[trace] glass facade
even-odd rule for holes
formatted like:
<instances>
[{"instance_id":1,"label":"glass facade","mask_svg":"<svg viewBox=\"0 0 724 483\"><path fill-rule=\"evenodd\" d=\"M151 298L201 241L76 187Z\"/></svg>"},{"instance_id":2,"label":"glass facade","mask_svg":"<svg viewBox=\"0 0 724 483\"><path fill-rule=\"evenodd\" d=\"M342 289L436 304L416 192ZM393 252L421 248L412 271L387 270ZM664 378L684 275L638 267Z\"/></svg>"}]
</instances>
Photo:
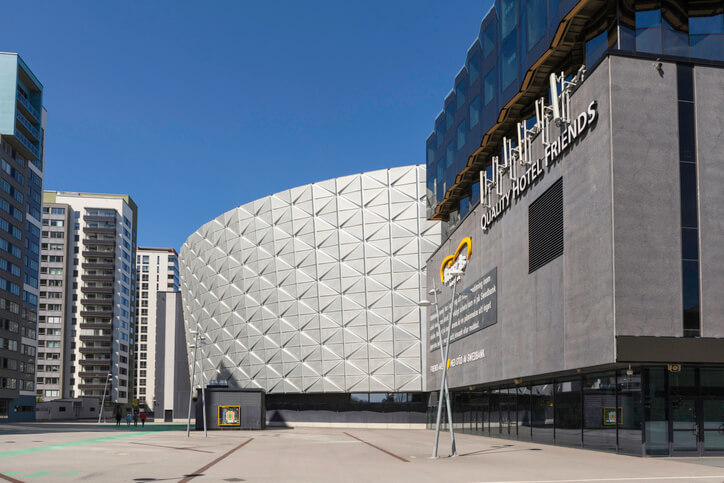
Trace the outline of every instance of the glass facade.
<instances>
[{"instance_id":1,"label":"glass facade","mask_svg":"<svg viewBox=\"0 0 724 483\"><path fill-rule=\"evenodd\" d=\"M453 419L456 430L464 433L599 450L639 456L695 455L724 455L724 368L698 366L642 366L546 380L525 384L469 388L451 391L453 402ZM437 393L432 393L428 414L428 428L434 429Z\"/></svg>"},{"instance_id":2,"label":"glass facade","mask_svg":"<svg viewBox=\"0 0 724 483\"><path fill-rule=\"evenodd\" d=\"M428 218L432 215L468 159L480 145L483 135L496 124L500 110L519 90L527 70L539 60L551 43L561 22L578 3L574 0L496 0L493 7L482 21L479 35L468 51L462 71L455 79L453 94L445 100L444 117L436 121L434 131L427 140L427 146L436 146L427 157L428 186L435 187L428 199ZM592 15L570 53L554 70L574 74L582 62L590 69L610 50L684 58L724 61L724 4L717 2L670 0L666 1L609 0L598 14ZM452 161L444 149L448 142L459 139L456 127L465 122L471 131ZM465 185L456 199L471 198L470 185ZM458 203L462 207L469 207L471 203Z\"/></svg>"}]
</instances>

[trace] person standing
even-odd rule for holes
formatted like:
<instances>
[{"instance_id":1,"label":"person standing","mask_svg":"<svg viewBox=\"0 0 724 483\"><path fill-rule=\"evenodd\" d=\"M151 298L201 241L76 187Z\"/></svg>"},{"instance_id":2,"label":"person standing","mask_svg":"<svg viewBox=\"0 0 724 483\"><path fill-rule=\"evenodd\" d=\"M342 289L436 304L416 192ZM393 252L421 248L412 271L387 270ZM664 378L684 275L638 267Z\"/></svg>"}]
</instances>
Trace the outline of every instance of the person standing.
<instances>
[{"instance_id":1,"label":"person standing","mask_svg":"<svg viewBox=\"0 0 724 483\"><path fill-rule=\"evenodd\" d=\"M135 410L134 409L133 415L133 419L134 427L137 427L138 419L138 412Z\"/></svg>"},{"instance_id":2,"label":"person standing","mask_svg":"<svg viewBox=\"0 0 724 483\"><path fill-rule=\"evenodd\" d=\"M117 427L120 426L121 419L121 414L120 412L116 412L116 416L115 414L116 420L116 425Z\"/></svg>"},{"instance_id":3,"label":"person standing","mask_svg":"<svg viewBox=\"0 0 724 483\"><path fill-rule=\"evenodd\" d=\"M130 412L126 414L126 418L125 418L127 423L127 427L130 427L131 420L131 416Z\"/></svg>"},{"instance_id":4,"label":"person standing","mask_svg":"<svg viewBox=\"0 0 724 483\"><path fill-rule=\"evenodd\" d=\"M142 427L145 427L145 423L147 416L145 411L141 413L140 418L142 423Z\"/></svg>"}]
</instances>

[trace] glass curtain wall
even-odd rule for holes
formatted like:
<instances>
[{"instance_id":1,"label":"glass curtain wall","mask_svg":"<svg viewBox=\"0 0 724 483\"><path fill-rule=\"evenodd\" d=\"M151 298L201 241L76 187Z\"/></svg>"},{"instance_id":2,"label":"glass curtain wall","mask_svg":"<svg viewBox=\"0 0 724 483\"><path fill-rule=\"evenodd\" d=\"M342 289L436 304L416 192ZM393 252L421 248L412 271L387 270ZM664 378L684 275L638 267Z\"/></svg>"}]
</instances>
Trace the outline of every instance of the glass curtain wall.
<instances>
[{"instance_id":1,"label":"glass curtain wall","mask_svg":"<svg viewBox=\"0 0 724 483\"><path fill-rule=\"evenodd\" d=\"M453 418L456 430L464 433L615 452L637 456L651 456L724 454L724 368L687 366L671 370L663 365L631 368L544 381L538 383L475 388L469 391L453 391ZM437 396L433 393L428 411L428 428L434 428Z\"/></svg>"},{"instance_id":2,"label":"glass curtain wall","mask_svg":"<svg viewBox=\"0 0 724 483\"><path fill-rule=\"evenodd\" d=\"M453 93L445 99L443 111L436 120L427 142L428 209L430 214L442 199L471 154L480 144L483 134L495 124L500 110L519 90L525 73L540 57L549 46L563 18L577 2L573 1L542 0L497 0L494 7L482 22L478 37L464 58L462 74L452 81ZM724 61L724 3L720 1L700 0L611 0L603 3L601 9L591 17L571 51L554 70L572 74L584 63L589 70L611 49L659 56ZM467 213L477 201L468 190L461 195L459 206Z\"/></svg>"}]
</instances>

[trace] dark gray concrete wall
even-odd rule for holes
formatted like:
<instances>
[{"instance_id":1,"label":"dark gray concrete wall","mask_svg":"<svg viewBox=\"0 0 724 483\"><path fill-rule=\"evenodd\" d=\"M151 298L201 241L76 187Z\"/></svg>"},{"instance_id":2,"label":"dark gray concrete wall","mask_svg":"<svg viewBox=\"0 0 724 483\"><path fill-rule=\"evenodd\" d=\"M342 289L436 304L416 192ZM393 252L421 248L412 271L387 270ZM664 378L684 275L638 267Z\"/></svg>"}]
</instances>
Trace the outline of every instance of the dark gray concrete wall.
<instances>
[{"instance_id":1,"label":"dark gray concrete wall","mask_svg":"<svg viewBox=\"0 0 724 483\"><path fill-rule=\"evenodd\" d=\"M663 63L663 74L659 73L650 61L620 57L609 57L611 63L613 188L614 200L615 313L616 335L683 336L683 327L680 200L676 65L671 63Z\"/></svg>"},{"instance_id":2,"label":"dark gray concrete wall","mask_svg":"<svg viewBox=\"0 0 724 483\"><path fill-rule=\"evenodd\" d=\"M695 101L697 132L697 147L698 175L700 202L700 260L702 305L702 337L724 337L724 149L721 144L724 139L724 69L698 66L694 68L695 84Z\"/></svg>"}]
</instances>

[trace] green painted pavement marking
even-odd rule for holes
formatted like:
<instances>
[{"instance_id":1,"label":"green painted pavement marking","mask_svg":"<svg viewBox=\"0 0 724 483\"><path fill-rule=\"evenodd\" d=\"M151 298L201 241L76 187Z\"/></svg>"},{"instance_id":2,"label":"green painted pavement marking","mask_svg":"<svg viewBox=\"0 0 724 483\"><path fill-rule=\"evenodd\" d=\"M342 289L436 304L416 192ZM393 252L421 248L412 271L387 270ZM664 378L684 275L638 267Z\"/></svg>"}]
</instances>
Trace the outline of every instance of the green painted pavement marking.
<instances>
[{"instance_id":1,"label":"green painted pavement marking","mask_svg":"<svg viewBox=\"0 0 724 483\"><path fill-rule=\"evenodd\" d=\"M16 472L8 472L0 473L1 474L7 476L15 475L21 473L18 471L14 471Z\"/></svg>"},{"instance_id":2,"label":"green painted pavement marking","mask_svg":"<svg viewBox=\"0 0 724 483\"><path fill-rule=\"evenodd\" d=\"M33 478L41 476L43 476L54 473L54 471L39 471L41 472L31 473L33 474L24 475L23 478Z\"/></svg>"},{"instance_id":3,"label":"green painted pavement marking","mask_svg":"<svg viewBox=\"0 0 724 483\"><path fill-rule=\"evenodd\" d=\"M150 433L150 431L140 431L105 437L74 441L52 445L35 447L16 450L4 452L0 452L0 459L9 457L18 456L51 450L84 445L122 439L135 436Z\"/></svg>"},{"instance_id":4,"label":"green painted pavement marking","mask_svg":"<svg viewBox=\"0 0 724 483\"><path fill-rule=\"evenodd\" d=\"M69 476L81 474L81 472L79 471L74 471L70 472L58 475L58 476L62 477L65 476Z\"/></svg>"}]
</instances>

